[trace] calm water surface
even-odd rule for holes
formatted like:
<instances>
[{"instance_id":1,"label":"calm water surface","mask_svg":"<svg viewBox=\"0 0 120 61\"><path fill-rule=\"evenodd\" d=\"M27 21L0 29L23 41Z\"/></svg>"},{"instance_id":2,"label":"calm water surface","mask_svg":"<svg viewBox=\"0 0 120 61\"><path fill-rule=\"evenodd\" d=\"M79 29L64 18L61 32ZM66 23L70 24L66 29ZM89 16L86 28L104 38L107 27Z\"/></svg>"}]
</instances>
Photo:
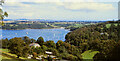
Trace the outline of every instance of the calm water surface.
<instances>
[{"instance_id":1,"label":"calm water surface","mask_svg":"<svg viewBox=\"0 0 120 61\"><path fill-rule=\"evenodd\" d=\"M38 37L42 36L43 37L45 41L52 40L55 42L59 41L57 40L61 40L65 41L65 35L69 32L71 31L64 29L25 29L23 30L2 30L2 37L3 39L7 38L10 39L16 37L21 37L28 36L29 37L37 40ZM0 29L0 31L1 31L1 30Z\"/></svg>"}]
</instances>

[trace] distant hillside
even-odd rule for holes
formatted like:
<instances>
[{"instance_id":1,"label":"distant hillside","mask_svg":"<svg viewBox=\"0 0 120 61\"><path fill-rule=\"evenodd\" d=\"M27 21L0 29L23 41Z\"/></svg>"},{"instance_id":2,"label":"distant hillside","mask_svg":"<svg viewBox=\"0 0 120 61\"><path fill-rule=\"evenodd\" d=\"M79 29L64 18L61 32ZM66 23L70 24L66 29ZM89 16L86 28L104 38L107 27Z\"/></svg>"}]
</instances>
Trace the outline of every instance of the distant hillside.
<instances>
[{"instance_id":1,"label":"distant hillside","mask_svg":"<svg viewBox=\"0 0 120 61\"><path fill-rule=\"evenodd\" d=\"M112 45L111 43L118 42L120 39L120 21L107 21L109 22L102 23L91 25L85 26L83 27L68 33L65 38L67 40L64 42L67 42L73 45L80 47L83 51L83 52L90 49L97 50L101 49L105 46L101 44L108 43L109 43L108 46L109 44ZM92 46L93 45L95 46Z\"/></svg>"},{"instance_id":2,"label":"distant hillside","mask_svg":"<svg viewBox=\"0 0 120 61\"><path fill-rule=\"evenodd\" d=\"M42 20L44 21L40 20L39 22L39 19L19 19L11 20L10 19L2 21L4 22L4 26L3 24L2 29L11 30L25 29L40 29L53 28L63 28L73 30L77 29L86 25L92 24L99 23L99 21L92 21L94 22L86 21L51 21L45 20L47 21ZM32 21L33 20L35 21Z\"/></svg>"}]
</instances>

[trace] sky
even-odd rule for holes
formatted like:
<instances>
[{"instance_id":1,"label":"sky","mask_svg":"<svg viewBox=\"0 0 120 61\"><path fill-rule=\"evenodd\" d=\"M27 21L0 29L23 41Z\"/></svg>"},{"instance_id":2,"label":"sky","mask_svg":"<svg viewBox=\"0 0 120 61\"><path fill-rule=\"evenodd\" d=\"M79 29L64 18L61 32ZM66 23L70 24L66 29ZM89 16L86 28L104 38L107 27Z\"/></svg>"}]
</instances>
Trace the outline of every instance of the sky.
<instances>
[{"instance_id":1,"label":"sky","mask_svg":"<svg viewBox=\"0 0 120 61\"><path fill-rule=\"evenodd\" d=\"M50 0L52 1L48 0L6 0L4 4L3 5L3 9L5 12L6 10L9 15L10 16L5 19L9 19L36 19L57 20L74 20L78 21L83 20L108 20L117 19L118 17L118 1L120 0L107 0L109 1L105 0L100 0L102 1L96 0L68 0L70 1L66 0Z\"/></svg>"}]
</instances>

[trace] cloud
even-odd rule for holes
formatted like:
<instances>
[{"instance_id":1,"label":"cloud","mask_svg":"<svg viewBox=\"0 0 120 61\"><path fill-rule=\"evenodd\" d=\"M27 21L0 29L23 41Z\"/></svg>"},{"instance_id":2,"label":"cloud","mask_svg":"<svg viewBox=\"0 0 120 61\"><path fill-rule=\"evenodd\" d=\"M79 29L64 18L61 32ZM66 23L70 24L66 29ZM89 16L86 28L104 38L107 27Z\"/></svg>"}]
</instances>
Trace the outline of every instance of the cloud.
<instances>
[{"instance_id":1,"label":"cloud","mask_svg":"<svg viewBox=\"0 0 120 61\"><path fill-rule=\"evenodd\" d=\"M90 11L103 11L114 10L115 9L113 5L112 4L98 3L58 3L56 4L62 6L67 9L74 10L87 11L85 10Z\"/></svg>"},{"instance_id":2,"label":"cloud","mask_svg":"<svg viewBox=\"0 0 120 61\"><path fill-rule=\"evenodd\" d=\"M59 1L64 2L119 2L119 0L7 0L5 1L12 2L61 2Z\"/></svg>"},{"instance_id":3,"label":"cloud","mask_svg":"<svg viewBox=\"0 0 120 61\"><path fill-rule=\"evenodd\" d=\"M3 5L5 6L4 9L8 12L9 16L8 18L28 18L32 19L39 18L60 20L80 20L95 19L101 19L99 20L103 19L116 18L117 14L116 15L117 11L117 10L114 9L118 6L113 6L113 4L109 3L93 3L83 2L82 1L84 1L86 0L81 0L81 1L81 2L66 2L62 2L62 0L61 1L59 0L55 0L58 2L43 2L45 3L41 2L8 2ZM16 0L18 1L20 0ZM90 0L92 1L94 0ZM117 4L116 2L115 4ZM88 12L90 13L87 13Z\"/></svg>"},{"instance_id":4,"label":"cloud","mask_svg":"<svg viewBox=\"0 0 120 61\"><path fill-rule=\"evenodd\" d=\"M100 3L96 2L100 0L10 0L12 1L7 0L7 2L10 2L5 4L7 4L11 6L21 7L25 6L23 7L30 7L30 5L35 4L39 4L44 2L55 3L56 5L64 7L66 9L74 10L79 11L101 11L114 10L115 9L112 4L111 4ZM13 3L10 3L11 1ZM116 1L118 0L114 0Z\"/></svg>"},{"instance_id":5,"label":"cloud","mask_svg":"<svg viewBox=\"0 0 120 61\"><path fill-rule=\"evenodd\" d=\"M6 4L10 7L30 7L30 5L24 4L20 2L7 2L4 4Z\"/></svg>"}]
</instances>

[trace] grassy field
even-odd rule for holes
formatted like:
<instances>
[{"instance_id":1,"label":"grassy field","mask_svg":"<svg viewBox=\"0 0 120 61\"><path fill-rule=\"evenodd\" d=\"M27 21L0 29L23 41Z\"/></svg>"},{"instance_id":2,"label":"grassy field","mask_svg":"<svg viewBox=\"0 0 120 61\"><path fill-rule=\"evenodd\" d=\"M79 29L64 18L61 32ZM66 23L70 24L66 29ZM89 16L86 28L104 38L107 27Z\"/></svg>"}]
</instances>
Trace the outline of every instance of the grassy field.
<instances>
[{"instance_id":1,"label":"grassy field","mask_svg":"<svg viewBox=\"0 0 120 61\"><path fill-rule=\"evenodd\" d=\"M106 24L106 26L108 29L111 25L112 24ZM116 26L117 26L117 23L113 24Z\"/></svg>"},{"instance_id":2,"label":"grassy field","mask_svg":"<svg viewBox=\"0 0 120 61\"><path fill-rule=\"evenodd\" d=\"M17 55L9 53L9 50L7 49L0 49L1 52L2 50L2 55L0 55L0 60L5 59L7 59L8 61L8 59L12 61L17 61L18 59L19 58L15 58L17 57ZM20 59L24 60L28 60L27 58L20 57L19 59ZM29 60L30 61L36 61L38 60L32 59Z\"/></svg>"},{"instance_id":3,"label":"grassy field","mask_svg":"<svg viewBox=\"0 0 120 61\"><path fill-rule=\"evenodd\" d=\"M5 59L13 59L11 58L1 54L0 56L0 60ZM9 51L8 49L0 49L0 51L6 52L10 52Z\"/></svg>"},{"instance_id":4,"label":"grassy field","mask_svg":"<svg viewBox=\"0 0 120 61\"><path fill-rule=\"evenodd\" d=\"M8 49L0 49L0 51L6 52L10 52L9 51Z\"/></svg>"},{"instance_id":5,"label":"grassy field","mask_svg":"<svg viewBox=\"0 0 120 61\"><path fill-rule=\"evenodd\" d=\"M99 53L99 51L95 51L87 50L89 51L84 51L86 52L82 53L82 58L86 60L87 59L88 59L92 60L95 54Z\"/></svg>"}]
</instances>

